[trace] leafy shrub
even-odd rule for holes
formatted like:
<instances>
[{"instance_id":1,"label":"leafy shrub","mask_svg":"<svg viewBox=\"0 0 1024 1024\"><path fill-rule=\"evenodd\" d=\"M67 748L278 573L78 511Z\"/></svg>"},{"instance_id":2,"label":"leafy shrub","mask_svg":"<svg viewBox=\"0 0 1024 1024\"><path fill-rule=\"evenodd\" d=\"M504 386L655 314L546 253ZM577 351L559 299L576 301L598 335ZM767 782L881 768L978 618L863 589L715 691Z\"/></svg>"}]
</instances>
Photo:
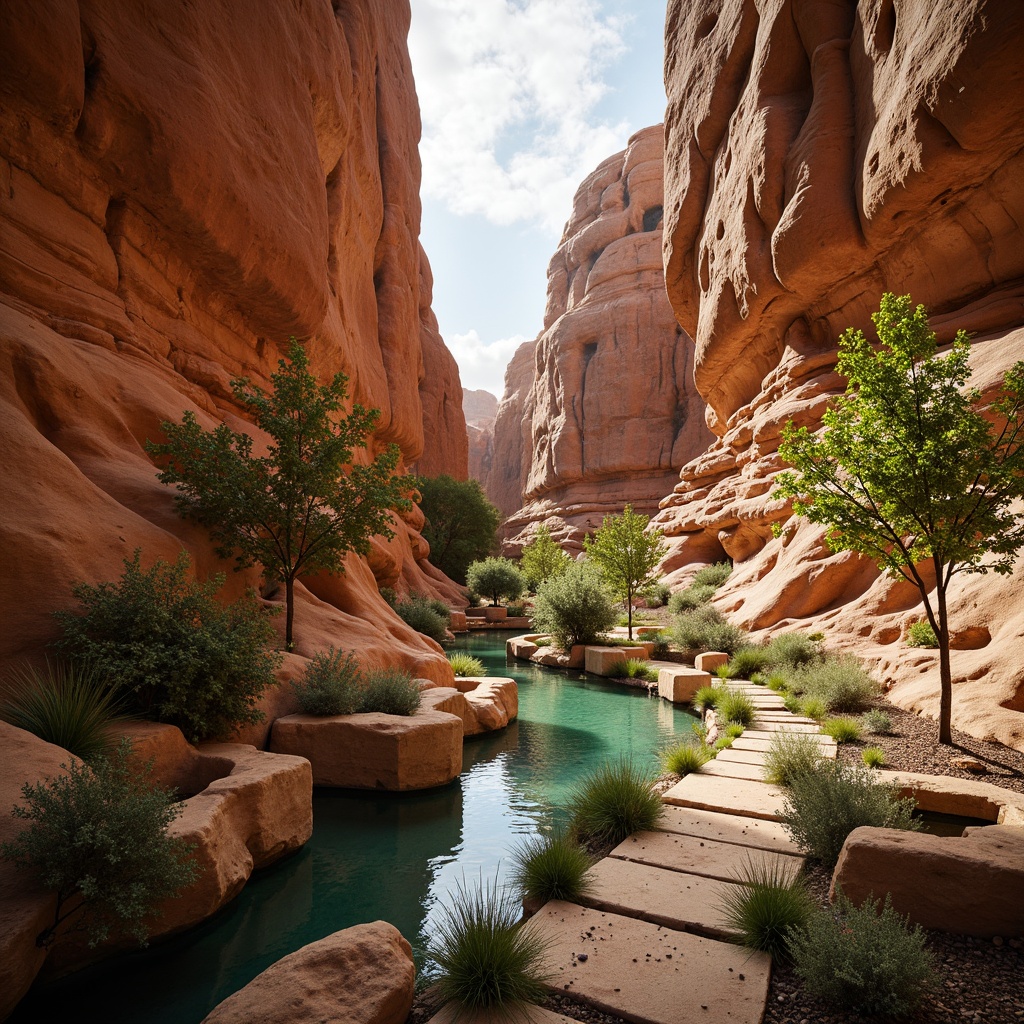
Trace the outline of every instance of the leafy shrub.
<instances>
[{"instance_id":1,"label":"leafy shrub","mask_svg":"<svg viewBox=\"0 0 1024 1024\"><path fill-rule=\"evenodd\" d=\"M887 735L891 733L892 729L892 722L890 717L884 710L878 709L869 709L862 717L862 722L865 729L868 733L879 735Z\"/></svg>"},{"instance_id":2,"label":"leafy shrub","mask_svg":"<svg viewBox=\"0 0 1024 1024\"><path fill-rule=\"evenodd\" d=\"M669 653L670 638L668 633L660 630L658 633L645 637L653 643L651 654L653 659L665 659Z\"/></svg>"},{"instance_id":3,"label":"leafy shrub","mask_svg":"<svg viewBox=\"0 0 1024 1024\"><path fill-rule=\"evenodd\" d=\"M483 884L471 890L461 887L442 911L435 935L427 947L428 973L436 983L438 1006L453 1004L458 1014L511 1015L524 1004L538 1003L547 996L544 984L547 943L529 923L519 924L521 909L513 890L500 890L496 882Z\"/></svg>"},{"instance_id":4,"label":"leafy shrub","mask_svg":"<svg viewBox=\"0 0 1024 1024\"><path fill-rule=\"evenodd\" d=\"M835 739L837 743L857 742L861 736L861 726L854 718L836 718L825 719L821 728L823 733Z\"/></svg>"},{"instance_id":5,"label":"leafy shrub","mask_svg":"<svg viewBox=\"0 0 1024 1024\"><path fill-rule=\"evenodd\" d=\"M816 772L822 759L820 747L816 740L804 734L780 732L774 735L765 756L764 771L765 781L777 785L788 787L798 775Z\"/></svg>"},{"instance_id":6,"label":"leafy shrub","mask_svg":"<svg viewBox=\"0 0 1024 1024\"><path fill-rule=\"evenodd\" d=\"M519 567L528 587L535 591L541 583L564 572L572 560L570 556L554 541L547 526L541 525L530 542L522 550Z\"/></svg>"},{"instance_id":7,"label":"leafy shrub","mask_svg":"<svg viewBox=\"0 0 1024 1024\"><path fill-rule=\"evenodd\" d=\"M366 673L358 712L363 713L375 712L396 715L413 716L420 707L420 692L418 684L407 671L396 669L377 669Z\"/></svg>"},{"instance_id":8,"label":"leafy shrub","mask_svg":"<svg viewBox=\"0 0 1024 1024\"><path fill-rule=\"evenodd\" d=\"M53 921L37 936L36 945L45 948L58 938L61 924L81 913L79 925L86 930L90 947L107 939L112 928L121 928L144 945L148 936L145 922L163 900L173 896L193 880L197 871L187 842L167 835L167 827L181 811L170 791L150 787L151 764L141 768L131 754L131 743L124 739L111 756L95 755L90 765L74 761L60 767L63 774L36 785L26 784L21 789L24 805L15 805L12 815L29 823L12 842L0 844L0 856L35 873L43 887L57 892Z\"/></svg>"},{"instance_id":9,"label":"leafy shrub","mask_svg":"<svg viewBox=\"0 0 1024 1024\"><path fill-rule=\"evenodd\" d=\"M788 940L792 930L806 925L816 907L803 881L798 875L788 878L784 860L780 858L769 859L762 857L756 860L749 856L737 880L741 884L723 891L722 907L725 923L740 933L740 943L748 948L763 951L780 960L786 955Z\"/></svg>"},{"instance_id":10,"label":"leafy shrub","mask_svg":"<svg viewBox=\"0 0 1024 1024\"><path fill-rule=\"evenodd\" d=\"M653 776L628 759L620 759L616 764L608 763L590 773L573 789L570 799L571 819L570 832L582 841L600 844L617 844L635 832L652 830L663 812L660 796L652 790Z\"/></svg>"},{"instance_id":11,"label":"leafy shrub","mask_svg":"<svg viewBox=\"0 0 1024 1024\"><path fill-rule=\"evenodd\" d=\"M716 709L721 720L727 723L737 723L745 727L751 726L757 712L752 701L745 693L733 690L725 690L719 698Z\"/></svg>"},{"instance_id":12,"label":"leafy shrub","mask_svg":"<svg viewBox=\"0 0 1024 1024\"><path fill-rule=\"evenodd\" d=\"M447 624L450 618L450 610L445 606L446 615L442 615L434 605L437 603L418 595L413 595L409 599L397 602L394 608L399 617L409 626L439 643L443 642L447 636Z\"/></svg>"},{"instance_id":13,"label":"leafy shrub","mask_svg":"<svg viewBox=\"0 0 1024 1024\"><path fill-rule=\"evenodd\" d=\"M878 691L877 684L854 657L844 656L806 665L792 671L790 678L790 689L807 697L819 699L829 713L840 713L858 712L868 707Z\"/></svg>"},{"instance_id":14,"label":"leafy shrub","mask_svg":"<svg viewBox=\"0 0 1024 1024\"><path fill-rule=\"evenodd\" d=\"M447 658L453 668L454 674L458 677L481 677L487 675L487 670L480 660L465 652L448 652Z\"/></svg>"},{"instance_id":15,"label":"leafy shrub","mask_svg":"<svg viewBox=\"0 0 1024 1024\"><path fill-rule=\"evenodd\" d=\"M507 604L507 615L510 617L524 617L527 611L527 607L524 603L514 604Z\"/></svg>"},{"instance_id":16,"label":"leafy shrub","mask_svg":"<svg viewBox=\"0 0 1024 1024\"><path fill-rule=\"evenodd\" d=\"M593 883L587 874L593 861L584 849L567 835L560 833L547 833L534 836L513 851L511 880L531 901L564 900L579 903L593 890Z\"/></svg>"},{"instance_id":17,"label":"leafy shrub","mask_svg":"<svg viewBox=\"0 0 1024 1024\"><path fill-rule=\"evenodd\" d=\"M668 609L671 614L675 615L701 607L711 600L717 588L707 585L699 586L691 586L671 595L667 603Z\"/></svg>"},{"instance_id":18,"label":"leafy shrub","mask_svg":"<svg viewBox=\"0 0 1024 1024\"><path fill-rule=\"evenodd\" d=\"M379 588L380 595L389 606L394 608L398 599L397 591L391 587L385 586Z\"/></svg>"},{"instance_id":19,"label":"leafy shrub","mask_svg":"<svg viewBox=\"0 0 1024 1024\"><path fill-rule=\"evenodd\" d=\"M65 749L84 761L109 751L111 740L107 727L121 718L119 700L94 665L82 663L60 662L54 664L48 661L44 672L32 667L11 671L7 696L0 700L0 719Z\"/></svg>"},{"instance_id":20,"label":"leafy shrub","mask_svg":"<svg viewBox=\"0 0 1024 1024\"><path fill-rule=\"evenodd\" d=\"M671 595L670 589L668 585L660 581L652 584L640 592L640 596L642 597L649 608L658 608L666 605Z\"/></svg>"},{"instance_id":21,"label":"leafy shrub","mask_svg":"<svg viewBox=\"0 0 1024 1024\"><path fill-rule=\"evenodd\" d=\"M793 668L813 663L822 659L822 653L819 641L822 634L806 634L795 632L781 634L773 638L764 650L766 655L766 665L772 667L786 667Z\"/></svg>"},{"instance_id":22,"label":"leafy shrub","mask_svg":"<svg viewBox=\"0 0 1024 1024\"><path fill-rule=\"evenodd\" d=\"M688 652L719 651L729 654L734 653L744 642L746 635L741 629L727 622L721 614L711 605L704 605L699 608L677 616L671 629L671 635L680 648Z\"/></svg>"},{"instance_id":23,"label":"leafy shrub","mask_svg":"<svg viewBox=\"0 0 1024 1024\"><path fill-rule=\"evenodd\" d=\"M750 679L752 675L767 667L769 663L766 647L745 646L738 649L733 655L730 661L730 666L733 670L734 676L741 679Z\"/></svg>"},{"instance_id":24,"label":"leafy shrub","mask_svg":"<svg viewBox=\"0 0 1024 1024\"><path fill-rule=\"evenodd\" d=\"M690 585L707 585L717 589L726 582L732 571L732 566L730 562L724 561L702 567L693 577Z\"/></svg>"},{"instance_id":25,"label":"leafy shrub","mask_svg":"<svg viewBox=\"0 0 1024 1024\"><path fill-rule=\"evenodd\" d=\"M498 605L500 599L504 598L511 601L517 600L526 588L526 581L515 562L510 559L490 556L482 560L472 562L468 567L466 575L467 584L472 591L490 597L494 606Z\"/></svg>"},{"instance_id":26,"label":"leafy shrub","mask_svg":"<svg viewBox=\"0 0 1024 1024\"><path fill-rule=\"evenodd\" d=\"M916 1007L933 980L933 958L926 948L924 934L919 926L910 927L891 906L888 894L879 912L878 903L868 899L857 909L841 892L837 892L833 909L814 910L805 926L794 931L789 942L796 972L811 993L838 1010L854 1006L862 1013L894 1017L906 1015Z\"/></svg>"},{"instance_id":27,"label":"leafy shrub","mask_svg":"<svg viewBox=\"0 0 1024 1024\"><path fill-rule=\"evenodd\" d=\"M857 827L868 826L915 830L920 826L912 817L914 800L900 797L897 787L877 781L871 772L835 761L822 760L815 772L799 774L791 779L788 797L780 819L801 849L830 869L834 867L846 838Z\"/></svg>"},{"instance_id":28,"label":"leafy shrub","mask_svg":"<svg viewBox=\"0 0 1024 1024\"><path fill-rule=\"evenodd\" d=\"M585 562L573 562L564 572L540 585L534 607L534 623L537 630L551 635L563 650L568 651L574 644L593 644L598 636L616 620L617 612L594 567Z\"/></svg>"},{"instance_id":29,"label":"leafy shrub","mask_svg":"<svg viewBox=\"0 0 1024 1024\"><path fill-rule=\"evenodd\" d=\"M661 752L660 758L664 771L683 776L698 770L712 758L711 753L705 745L693 742L684 742Z\"/></svg>"},{"instance_id":30,"label":"leafy shrub","mask_svg":"<svg viewBox=\"0 0 1024 1024\"><path fill-rule=\"evenodd\" d=\"M237 724L259 722L263 716L255 704L266 686L272 684L280 656L268 648L275 632L266 614L252 595L223 607L213 597L224 581L220 575L203 584L189 577L190 559L183 550L173 565L159 560L148 571L141 568L139 548L130 560L124 559L125 572L117 583L78 584L72 589L84 613L57 612L56 617L65 631L57 646L70 659L92 662L133 711L145 717L176 725L193 741L225 733Z\"/></svg>"},{"instance_id":31,"label":"leafy shrub","mask_svg":"<svg viewBox=\"0 0 1024 1024\"><path fill-rule=\"evenodd\" d=\"M812 697L804 699L801 703L801 711L804 716L819 721L823 720L827 715L827 709L823 701L817 698Z\"/></svg>"},{"instance_id":32,"label":"leafy shrub","mask_svg":"<svg viewBox=\"0 0 1024 1024\"><path fill-rule=\"evenodd\" d=\"M638 658L632 658L624 660L621 670L622 677L653 682L658 680L658 674L656 670L652 669L646 659Z\"/></svg>"},{"instance_id":33,"label":"leafy shrub","mask_svg":"<svg viewBox=\"0 0 1024 1024\"><path fill-rule=\"evenodd\" d=\"M291 683L303 714L318 716L348 715L355 713L361 701L361 675L358 663L352 654L347 654L333 647L315 654L307 666L302 678Z\"/></svg>"},{"instance_id":34,"label":"leafy shrub","mask_svg":"<svg viewBox=\"0 0 1024 1024\"><path fill-rule=\"evenodd\" d=\"M718 702L724 691L721 687L707 686L701 686L695 693L692 699L692 703L695 709L702 713L713 708L717 707Z\"/></svg>"},{"instance_id":35,"label":"leafy shrub","mask_svg":"<svg viewBox=\"0 0 1024 1024\"><path fill-rule=\"evenodd\" d=\"M880 747L868 747L862 753L862 759L865 766L872 769L881 768L885 762L885 751Z\"/></svg>"},{"instance_id":36,"label":"leafy shrub","mask_svg":"<svg viewBox=\"0 0 1024 1024\"><path fill-rule=\"evenodd\" d=\"M906 642L908 646L923 648L938 648L938 639L930 623L926 621L919 621L910 625L907 632Z\"/></svg>"}]
</instances>

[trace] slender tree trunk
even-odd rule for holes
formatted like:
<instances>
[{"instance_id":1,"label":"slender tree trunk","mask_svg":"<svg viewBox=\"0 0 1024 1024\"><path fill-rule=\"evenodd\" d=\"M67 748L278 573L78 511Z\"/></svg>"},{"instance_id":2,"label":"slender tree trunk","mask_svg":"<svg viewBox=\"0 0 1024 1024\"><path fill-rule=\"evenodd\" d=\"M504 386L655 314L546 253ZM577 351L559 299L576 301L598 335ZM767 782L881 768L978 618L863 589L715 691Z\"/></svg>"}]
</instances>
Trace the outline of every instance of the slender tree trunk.
<instances>
[{"instance_id":1,"label":"slender tree trunk","mask_svg":"<svg viewBox=\"0 0 1024 1024\"><path fill-rule=\"evenodd\" d=\"M939 744L952 745L951 723L952 690L948 623L945 588L940 577L937 588L937 615L939 628L938 635L940 662L940 698L939 721Z\"/></svg>"},{"instance_id":2,"label":"slender tree trunk","mask_svg":"<svg viewBox=\"0 0 1024 1024\"><path fill-rule=\"evenodd\" d=\"M286 621L285 642L286 650L291 652L293 644L293 624L294 606L293 593L294 579L290 574L285 580L286 592Z\"/></svg>"},{"instance_id":3,"label":"slender tree trunk","mask_svg":"<svg viewBox=\"0 0 1024 1024\"><path fill-rule=\"evenodd\" d=\"M633 638L632 627L633 629L632 618L632 610L633 612L631 594L628 592L626 601L627 609L628 633L628 638L631 642Z\"/></svg>"}]
</instances>

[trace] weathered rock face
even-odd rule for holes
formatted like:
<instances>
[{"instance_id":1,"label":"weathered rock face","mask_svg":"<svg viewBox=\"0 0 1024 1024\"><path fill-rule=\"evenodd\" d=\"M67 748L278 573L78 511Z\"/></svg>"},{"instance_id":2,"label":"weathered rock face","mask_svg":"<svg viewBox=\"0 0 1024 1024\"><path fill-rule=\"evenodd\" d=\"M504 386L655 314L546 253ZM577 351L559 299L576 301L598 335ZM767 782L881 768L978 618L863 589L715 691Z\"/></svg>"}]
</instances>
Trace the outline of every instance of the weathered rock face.
<instances>
[{"instance_id":1,"label":"weathered rock face","mask_svg":"<svg viewBox=\"0 0 1024 1024\"><path fill-rule=\"evenodd\" d=\"M830 638L882 659L880 672L901 704L933 711L938 703L937 670L927 655L909 654L899 641L906 624L921 616L915 589L880 578L873 564L827 551L821 531L804 523L774 541L770 525L789 517L789 508L770 497L781 428L789 420L813 426L844 382L834 373L837 337L848 325L871 331L870 315L884 290L910 295L933 311L933 327L944 342L961 327L973 333L975 383L987 390L1024 351L1024 243L1024 71L1018 57L1024 38L1024 12L1012 5L966 0L944 5L941 17L925 2L778 3L768 9L749 0L671 1L666 26L665 268L668 294L679 321L696 342L695 379L717 440L687 466L658 518L674 546L663 568L680 580L692 564L730 556L738 566L717 604L750 628L825 628ZM1024 747L1024 670L1010 652L1024 637L1020 564L1015 578L961 578L953 596L952 622L974 649L953 652L954 725Z\"/></svg>"},{"instance_id":2,"label":"weathered rock face","mask_svg":"<svg viewBox=\"0 0 1024 1024\"><path fill-rule=\"evenodd\" d=\"M463 389L463 411L466 421L469 449L469 477L485 485L491 469L493 455L494 425L498 407L498 402L494 395L484 389L474 390Z\"/></svg>"},{"instance_id":3,"label":"weathered rock face","mask_svg":"<svg viewBox=\"0 0 1024 1024\"><path fill-rule=\"evenodd\" d=\"M0 17L0 437L4 500L0 544L18 557L6 563L0 664L36 654L55 631L50 611L71 604L71 584L120 576L122 558L141 546L144 564L188 546L201 576L227 568L231 594L257 582L255 573L234 574L214 556L206 532L179 520L142 444L160 436L160 423L192 409L204 425L243 426L228 381L244 374L265 385L291 334L305 339L316 374L348 373L353 399L383 411L373 446L397 442L406 465L466 476L466 444L458 374L430 311L430 273L419 243L418 112L407 51L409 4L372 0L303 6L164 3L55 0L41 17L34 6L5 5ZM350 559L346 577L301 586L295 627L302 654L343 636L347 648L380 652L438 683L451 680L440 653L393 617L375 590L379 581L454 597L458 590L426 566L418 509L396 523L396 540L377 543L369 560Z\"/></svg>"},{"instance_id":4,"label":"weathered rock face","mask_svg":"<svg viewBox=\"0 0 1024 1024\"><path fill-rule=\"evenodd\" d=\"M521 506L529 459L523 456L530 451L530 422L525 417L526 404L534 381L534 357L537 341L527 341L518 347L505 371L503 394L498 406L493 429L493 456L491 466L484 485L487 495L504 516L509 516Z\"/></svg>"},{"instance_id":5,"label":"weathered rock face","mask_svg":"<svg viewBox=\"0 0 1024 1024\"><path fill-rule=\"evenodd\" d=\"M703 423L703 403L692 387L692 346L676 322L664 291L662 264L662 128L659 124L633 135L626 150L607 159L580 185L561 243L549 265L545 329L536 343L534 380L524 408L524 469L523 506L505 526L506 549L517 551L542 521L569 547L580 547L583 535L630 502L636 511L650 515L677 477L680 466L706 447L712 437Z\"/></svg>"}]
</instances>

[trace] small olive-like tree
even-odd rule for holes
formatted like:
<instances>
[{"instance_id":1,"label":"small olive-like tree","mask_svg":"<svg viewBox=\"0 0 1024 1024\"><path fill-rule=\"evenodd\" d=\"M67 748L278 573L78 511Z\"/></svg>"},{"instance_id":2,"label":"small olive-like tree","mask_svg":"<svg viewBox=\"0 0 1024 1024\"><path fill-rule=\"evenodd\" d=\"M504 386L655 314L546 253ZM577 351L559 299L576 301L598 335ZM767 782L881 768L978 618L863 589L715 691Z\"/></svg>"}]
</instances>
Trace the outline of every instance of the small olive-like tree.
<instances>
[{"instance_id":1,"label":"small olive-like tree","mask_svg":"<svg viewBox=\"0 0 1024 1024\"><path fill-rule=\"evenodd\" d=\"M491 597L493 606L497 606L501 597L512 601L520 596L525 588L525 581L516 564L509 559L497 557L490 557L471 563L467 571L467 584L471 592Z\"/></svg>"},{"instance_id":2,"label":"small olive-like tree","mask_svg":"<svg viewBox=\"0 0 1024 1024\"><path fill-rule=\"evenodd\" d=\"M534 590L547 580L563 573L571 562L569 555L554 541L547 526L541 525L529 543L523 548L519 566L529 587Z\"/></svg>"}]
</instances>

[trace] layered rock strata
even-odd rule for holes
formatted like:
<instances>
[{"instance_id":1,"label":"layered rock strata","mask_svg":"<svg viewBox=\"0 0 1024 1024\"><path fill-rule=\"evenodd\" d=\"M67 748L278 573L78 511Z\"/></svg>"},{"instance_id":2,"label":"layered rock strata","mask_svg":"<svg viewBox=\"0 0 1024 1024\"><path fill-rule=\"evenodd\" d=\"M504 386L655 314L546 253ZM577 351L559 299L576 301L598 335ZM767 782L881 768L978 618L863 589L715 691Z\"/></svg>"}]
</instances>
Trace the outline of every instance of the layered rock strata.
<instances>
[{"instance_id":1,"label":"layered rock strata","mask_svg":"<svg viewBox=\"0 0 1024 1024\"><path fill-rule=\"evenodd\" d=\"M486 479L482 482L488 497L505 517L511 516L523 504L524 472L529 463L530 441L530 422L525 415L526 404L534 381L534 355L537 341L526 341L518 347L505 371L503 394L498 406L493 427L492 451L498 454L492 459Z\"/></svg>"},{"instance_id":2,"label":"layered rock strata","mask_svg":"<svg viewBox=\"0 0 1024 1024\"><path fill-rule=\"evenodd\" d=\"M692 385L692 346L675 320L664 291L662 264L662 126L658 125L635 133L625 150L606 159L581 185L559 247L549 264L544 329L533 350L534 378L522 410L521 460L518 469L522 505L505 526L506 552L514 554L543 522L568 549L579 549L583 536L629 502L639 512L650 515L677 478L679 468L712 440L703 420L703 403ZM495 427L495 455L491 474L512 481L518 446L499 446L502 409Z\"/></svg>"},{"instance_id":3,"label":"layered rock strata","mask_svg":"<svg viewBox=\"0 0 1024 1024\"><path fill-rule=\"evenodd\" d=\"M469 477L485 485L491 469L494 443L494 424L497 413L498 401L490 392L481 389L475 390L463 389L463 411L466 421L469 450L468 471Z\"/></svg>"},{"instance_id":4,"label":"layered rock strata","mask_svg":"<svg viewBox=\"0 0 1024 1024\"><path fill-rule=\"evenodd\" d=\"M1024 41L1024 13L1016 5L967 0L936 7L921 0L808 4L786 0L767 8L750 0L671 1L666 24L665 274L668 294L679 322L696 342L694 377L716 440L686 466L656 521L671 536L672 550L663 566L670 579L685 580L694 564L729 557L738 567L716 603L749 629L819 628L874 660L897 703L935 713L939 701L936 659L904 648L900 636L922 614L915 588L880 577L874 565L849 555L829 553L820 530L798 521L773 540L771 526L789 519L790 509L771 497L780 431L787 421L814 426L844 382L835 374L836 339L849 325L871 332L870 316L884 290L910 295L933 313L932 325L944 343L961 327L971 332L976 385L989 392L1006 368L1024 353L1024 70L1017 56ZM1024 641L1021 562L1013 577L959 577L952 600L954 726L1024 748L1024 667L1013 653Z\"/></svg>"}]
</instances>

